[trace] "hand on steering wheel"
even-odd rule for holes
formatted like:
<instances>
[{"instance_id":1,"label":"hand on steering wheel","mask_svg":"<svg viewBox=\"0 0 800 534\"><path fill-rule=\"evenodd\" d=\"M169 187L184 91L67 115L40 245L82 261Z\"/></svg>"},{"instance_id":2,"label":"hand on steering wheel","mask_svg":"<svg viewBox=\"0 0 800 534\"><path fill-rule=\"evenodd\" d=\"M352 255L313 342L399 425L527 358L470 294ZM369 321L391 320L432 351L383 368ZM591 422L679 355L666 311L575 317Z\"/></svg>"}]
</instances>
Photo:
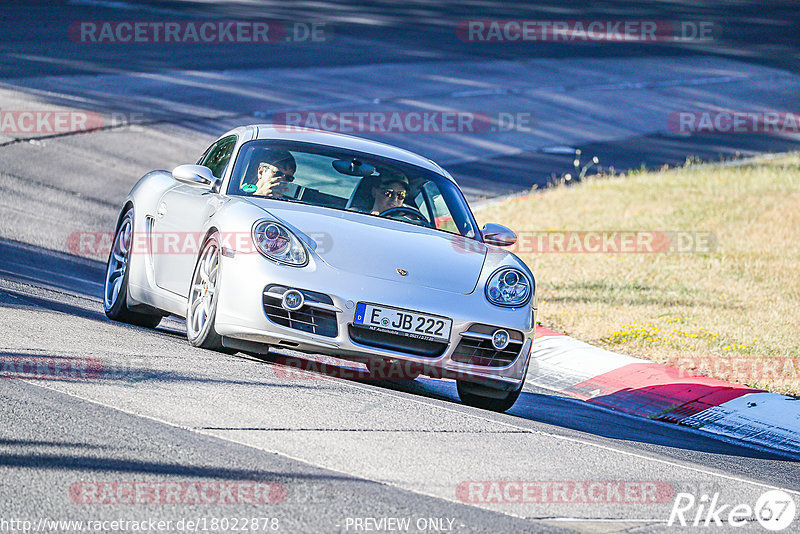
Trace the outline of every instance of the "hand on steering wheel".
<instances>
[{"instance_id":1,"label":"hand on steering wheel","mask_svg":"<svg viewBox=\"0 0 800 534\"><path fill-rule=\"evenodd\" d=\"M400 218L410 219L410 222L431 228L435 228L424 216L418 209L408 206L399 206L397 207L390 208L380 213L380 217L397 218L395 215L402 217Z\"/></svg>"}]
</instances>

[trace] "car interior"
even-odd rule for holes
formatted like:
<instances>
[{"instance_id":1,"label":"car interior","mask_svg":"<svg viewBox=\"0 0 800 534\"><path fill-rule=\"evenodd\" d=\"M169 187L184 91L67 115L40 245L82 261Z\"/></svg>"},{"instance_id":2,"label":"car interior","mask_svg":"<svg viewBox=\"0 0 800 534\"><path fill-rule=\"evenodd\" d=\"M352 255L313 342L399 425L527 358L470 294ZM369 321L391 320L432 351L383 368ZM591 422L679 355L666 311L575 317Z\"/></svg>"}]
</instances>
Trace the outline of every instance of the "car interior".
<instances>
[{"instance_id":1,"label":"car interior","mask_svg":"<svg viewBox=\"0 0 800 534\"><path fill-rule=\"evenodd\" d=\"M458 199L445 200L455 194L448 190L441 190L441 185L423 175L414 176L401 167L357 155L344 152L334 155L286 146L286 150L291 153L296 165L295 177L282 197L298 200L308 204L337 209L345 209L369 214L375 201L371 190L390 177L402 177L400 181L408 183L407 195L402 204L384 217L473 237L472 225L467 210L458 210L454 213L450 205L451 200L458 206ZM241 168L235 170L234 180L229 189L233 194L250 195L254 192L260 163L269 160L269 152L274 156L275 145L255 145L244 149L240 154Z\"/></svg>"}]
</instances>

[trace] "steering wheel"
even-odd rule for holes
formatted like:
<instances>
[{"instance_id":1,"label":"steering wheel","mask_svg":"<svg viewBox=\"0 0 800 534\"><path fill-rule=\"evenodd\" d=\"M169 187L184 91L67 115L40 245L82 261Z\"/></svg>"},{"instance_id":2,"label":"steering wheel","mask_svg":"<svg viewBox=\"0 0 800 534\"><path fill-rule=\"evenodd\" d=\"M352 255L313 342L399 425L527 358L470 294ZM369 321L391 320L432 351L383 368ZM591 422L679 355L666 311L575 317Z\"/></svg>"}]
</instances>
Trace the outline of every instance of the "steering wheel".
<instances>
[{"instance_id":1,"label":"steering wheel","mask_svg":"<svg viewBox=\"0 0 800 534\"><path fill-rule=\"evenodd\" d=\"M410 219L412 223L431 228L435 228L424 216L418 209L408 206L399 206L397 207L390 208L380 213L380 217L398 218L394 216L399 216L406 219Z\"/></svg>"}]
</instances>

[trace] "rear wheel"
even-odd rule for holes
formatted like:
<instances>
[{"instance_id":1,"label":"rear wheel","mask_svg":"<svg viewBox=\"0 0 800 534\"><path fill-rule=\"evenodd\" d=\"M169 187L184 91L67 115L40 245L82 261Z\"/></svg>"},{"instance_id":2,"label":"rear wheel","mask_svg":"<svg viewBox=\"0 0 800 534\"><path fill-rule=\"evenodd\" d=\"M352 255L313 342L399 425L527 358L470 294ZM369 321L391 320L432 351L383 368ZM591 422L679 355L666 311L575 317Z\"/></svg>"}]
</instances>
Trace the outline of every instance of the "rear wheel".
<instances>
[{"instance_id":1,"label":"rear wheel","mask_svg":"<svg viewBox=\"0 0 800 534\"><path fill-rule=\"evenodd\" d=\"M218 298L220 249L217 234L209 235L202 248L193 274L187 306L186 321L187 338L191 344L198 347L230 353L235 352L223 346L221 337L214 328Z\"/></svg>"},{"instance_id":2,"label":"rear wheel","mask_svg":"<svg viewBox=\"0 0 800 534\"><path fill-rule=\"evenodd\" d=\"M504 412L510 409L517 400L522 391L522 384L516 391L503 391L473 383L457 380L457 388L460 399L466 405L497 412Z\"/></svg>"},{"instance_id":3,"label":"rear wheel","mask_svg":"<svg viewBox=\"0 0 800 534\"><path fill-rule=\"evenodd\" d=\"M129 208L125 213L115 236L108 260L104 286L104 310L107 316L112 320L145 327L153 328L158 325L162 318L162 314L151 314L135 311L128 308L127 303L129 272L129 263L133 239L133 209Z\"/></svg>"}]
</instances>

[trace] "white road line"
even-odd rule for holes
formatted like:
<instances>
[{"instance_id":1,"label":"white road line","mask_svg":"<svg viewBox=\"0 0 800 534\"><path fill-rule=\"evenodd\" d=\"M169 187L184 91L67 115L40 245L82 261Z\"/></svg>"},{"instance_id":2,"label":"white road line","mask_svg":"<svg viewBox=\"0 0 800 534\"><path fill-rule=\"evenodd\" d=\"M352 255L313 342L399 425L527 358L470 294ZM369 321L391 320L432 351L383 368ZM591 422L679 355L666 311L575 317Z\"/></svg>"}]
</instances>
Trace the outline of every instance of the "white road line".
<instances>
[{"instance_id":1,"label":"white road line","mask_svg":"<svg viewBox=\"0 0 800 534\"><path fill-rule=\"evenodd\" d=\"M152 416L141 414L118 407L105 404L96 400L60 390L41 383L37 383L27 380L19 379L30 385L50 390L62 394L99 406L119 411L126 414L156 422L209 437L238 444L261 451L275 454L300 463L343 475L347 477L359 480L364 480L416 494L467 506L473 506L472 504L426 492L401 486L397 484L373 479L347 472L337 468L317 463L276 450L261 447L245 442L229 438L225 438L213 433L200 431L195 428L180 425ZM531 520L524 516L505 511L498 511L474 506L477 508L507 515L512 517Z\"/></svg>"},{"instance_id":2,"label":"white road line","mask_svg":"<svg viewBox=\"0 0 800 534\"><path fill-rule=\"evenodd\" d=\"M33 283L38 282L42 278L29 275L20 274L0 268L0 276L7 280L20 280L34 287L38 287L44 289L50 289L52 288L38 286ZM84 284L100 288L104 287L104 283L89 281L82 278L64 274L60 274L55 272L44 269L33 269L34 273L53 275L55 277L65 279Z\"/></svg>"},{"instance_id":3,"label":"white road line","mask_svg":"<svg viewBox=\"0 0 800 534\"><path fill-rule=\"evenodd\" d=\"M33 382L26 380L21 380L30 385L40 387L76 398L92 404L119 411L126 414L161 423L173 427L221 440L239 444L253 449L275 454L285 458L352 478L360 480L365 480L411 493L457 504L468 506L533 522L558 521L558 518L547 518L540 519L519 514L506 510L498 510L478 506L472 503L467 503L453 498L403 486L399 484L375 479L355 474L330 466L315 462L277 450L264 448L244 441L223 437L213 433L200 431L195 428L180 425L155 417L137 413L115 406L108 405L98 401L51 387L40 382ZM599 447L604 449L662 463L676 467L715 476L721 476L713 472L692 468L671 462L652 459L641 455L626 453L607 447ZM782 489L777 487L728 476L721 477L769 489ZM552 434L524 429L532 433L537 432L558 439L565 438ZM567 440L592 446L596 445L582 440L568 439ZM787 492L800 496L800 492L783 489ZM507 424L485 418L481 418L494 423ZM583 519L588 523L597 519ZM427 404L413 399L406 399L423 404ZM457 412L444 407L439 407L450 411ZM621 518L618 522L623 523Z\"/></svg>"},{"instance_id":4,"label":"white road line","mask_svg":"<svg viewBox=\"0 0 800 534\"><path fill-rule=\"evenodd\" d=\"M446 411L475 418L487 422L522 430L526 433L543 435L554 439L588 446L680 469L742 483L766 489L777 489L800 496L800 491L775 486L705 469L684 465L676 462L654 458L641 454L622 450L581 439L568 437L544 431L531 429L505 422L462 411L412 398L396 395L389 391L383 390L378 394L392 396L399 399L417 403L429 407L434 406ZM298 457L293 456L275 449L268 449L233 439L220 437L216 434L202 431L194 427L180 425L153 416L141 414L48 386L42 383L21 379L27 383L77 398L93 404L120 411L127 414L152 420L178 428L241 444L256 449L278 454L288 458L321 468L345 474L351 477L374 481L380 483L394 486L404 490L414 492L463 504L469 504L460 501L407 488L397 485L371 479L336 469ZM365 387L342 379L339 383L352 387L377 393L373 388Z\"/></svg>"},{"instance_id":5,"label":"white road line","mask_svg":"<svg viewBox=\"0 0 800 534\"><path fill-rule=\"evenodd\" d=\"M637 453L626 451L595 443L591 441L568 437L540 430L531 429L518 425L496 420L443 406L438 408L456 413L469 416L489 422L524 430L528 432L548 436L557 439L590 446L597 448L667 465L695 472L744 483L768 489L779 489L800 496L800 491L792 490L725 474L685 465L668 460L654 458ZM409 397L408 401L431 406L431 404ZM352 386L367 389L356 383L348 383ZM398 395L392 395L399 398L405 398ZM750 444L742 444L743 447ZM669 426L676 428L673 424Z\"/></svg>"}]
</instances>

